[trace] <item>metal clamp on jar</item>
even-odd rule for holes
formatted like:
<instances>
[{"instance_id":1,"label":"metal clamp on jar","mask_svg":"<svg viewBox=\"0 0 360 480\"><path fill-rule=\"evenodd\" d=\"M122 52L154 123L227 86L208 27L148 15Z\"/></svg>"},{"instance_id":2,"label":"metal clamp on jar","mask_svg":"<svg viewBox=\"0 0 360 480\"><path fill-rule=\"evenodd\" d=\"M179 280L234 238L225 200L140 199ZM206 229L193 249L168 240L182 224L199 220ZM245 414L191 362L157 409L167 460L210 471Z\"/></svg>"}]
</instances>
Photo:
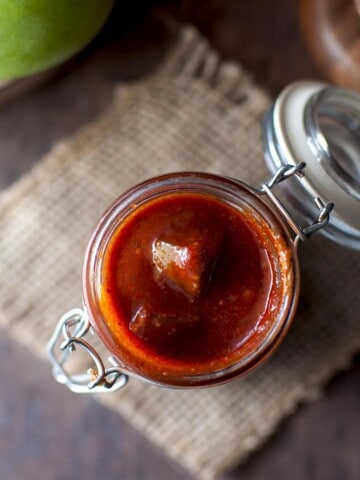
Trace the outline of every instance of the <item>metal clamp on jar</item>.
<instances>
[{"instance_id":1,"label":"metal clamp on jar","mask_svg":"<svg viewBox=\"0 0 360 480\"><path fill-rule=\"evenodd\" d=\"M264 151L266 163L274 175L259 188L253 188L237 180L198 172L175 173L155 178L136 186L117 199L102 216L92 236L85 257L83 275L83 309L72 310L62 317L48 345L48 351L55 379L75 392L110 392L122 388L131 375L161 386L178 387L197 387L221 384L245 374L265 360L285 336L295 313L300 285L297 245L319 230L336 242L354 249L360 249L360 96L355 93L313 82L300 82L291 85L282 92L264 119ZM114 275L120 283L133 264L145 265L143 278L137 277L145 289L153 276L158 277L157 267L164 265L167 270L154 291L159 293L175 286L168 298L184 299L185 309L181 309L180 320L174 317L172 305L165 304L168 317L163 312L153 311L161 302L148 292L149 312L125 295L124 306L114 301L121 311L135 311L131 319L116 324L109 294L114 281L107 283L108 258L112 250L117 251L122 243L114 239L120 230L125 230L123 237L132 238L137 254L144 260L124 261ZM181 231L179 245L160 240L156 245L161 245L160 255L152 242L152 248L141 250L142 237L136 238L136 218L146 222L153 212L163 218L167 208L172 216L177 210L172 207L176 199L187 205L190 199L201 206L201 216L192 223L188 215L171 223L190 222L196 231L185 235ZM94 365L87 373L78 375L68 373L66 367L74 349L83 349L90 357ZM206 281L215 283L198 292L196 281L189 288L187 267L197 269L200 257L202 271L210 272ZM94 333L111 353L108 368L88 339L90 332ZM229 238L247 230L245 242L253 253L243 253L243 260L236 253L238 246ZM250 325L247 330L234 323L234 313L239 311ZM233 283L222 277L216 285L216 275L221 271L237 276ZM214 232L207 218L219 219L223 230ZM240 272L244 265L254 270L251 276ZM191 242L191 248L179 246L186 236ZM204 242L201 231L209 231L209 242ZM149 254L155 264L152 273L148 264ZM243 298L246 305L241 311L239 298ZM155 338L153 332L155 325L161 333ZM269 285L267 293L263 291L266 281ZM174 352L168 355L170 343ZM206 210L214 208L207 217ZM203 242L203 251L197 248ZM187 278L178 280L180 274Z\"/></svg>"}]
</instances>

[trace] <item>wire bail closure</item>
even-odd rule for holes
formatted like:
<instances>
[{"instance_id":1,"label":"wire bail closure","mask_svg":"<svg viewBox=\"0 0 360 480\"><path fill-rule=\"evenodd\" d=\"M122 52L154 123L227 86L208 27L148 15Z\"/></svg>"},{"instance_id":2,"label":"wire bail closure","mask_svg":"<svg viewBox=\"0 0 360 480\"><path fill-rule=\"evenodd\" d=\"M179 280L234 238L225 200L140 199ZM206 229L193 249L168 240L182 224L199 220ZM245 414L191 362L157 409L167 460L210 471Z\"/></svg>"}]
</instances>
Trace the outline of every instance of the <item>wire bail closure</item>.
<instances>
[{"instance_id":1,"label":"wire bail closure","mask_svg":"<svg viewBox=\"0 0 360 480\"><path fill-rule=\"evenodd\" d=\"M65 385L72 391L76 393L97 393L114 392L124 387L128 380L128 375L124 374L121 369L116 363L115 357L110 357L109 361L112 365L106 369L103 361L98 353L92 345L84 338L89 332L93 333L90 324L87 314L83 309L78 308L69 311L62 316L48 344L47 352L53 367L52 373L57 382ZM87 373L73 375L68 373L65 369L65 364L69 358L69 355L79 347L84 350L93 362L94 367L88 369Z\"/></svg>"},{"instance_id":2,"label":"wire bail closure","mask_svg":"<svg viewBox=\"0 0 360 480\"><path fill-rule=\"evenodd\" d=\"M305 176L304 170L306 166L306 162L302 162L295 165L290 165L290 164L279 167L273 176L261 186L259 192L265 193L276 208L285 219L290 227L296 235L294 241L296 247L300 241L305 241L314 233L325 227L329 223L330 217L330 213L334 207L334 203L330 202L326 203L319 197L314 197L314 202L319 210L319 214L312 224L304 228L299 225L289 211L274 193L272 190L276 185L289 178L295 175L299 178L301 178Z\"/></svg>"}]
</instances>

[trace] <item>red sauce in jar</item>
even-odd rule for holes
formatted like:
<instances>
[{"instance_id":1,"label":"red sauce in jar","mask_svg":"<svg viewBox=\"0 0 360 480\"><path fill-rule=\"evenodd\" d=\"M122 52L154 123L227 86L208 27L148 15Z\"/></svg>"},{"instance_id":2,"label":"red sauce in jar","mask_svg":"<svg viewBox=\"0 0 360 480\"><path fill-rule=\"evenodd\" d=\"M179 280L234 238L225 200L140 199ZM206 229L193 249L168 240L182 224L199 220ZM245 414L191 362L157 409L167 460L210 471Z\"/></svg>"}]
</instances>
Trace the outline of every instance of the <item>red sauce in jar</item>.
<instances>
[{"instance_id":1,"label":"red sauce in jar","mask_svg":"<svg viewBox=\"0 0 360 480\"><path fill-rule=\"evenodd\" d=\"M126 365L138 374L156 381L174 383L171 379L219 371L234 364L256 349L269 333L282 308L284 295L288 286L283 277L283 266L287 251L283 240L275 235L270 226L262 219L228 204L209 194L181 192L164 195L135 208L116 228L103 254L101 277L100 306L105 323L116 345L116 356Z\"/></svg>"}]
</instances>

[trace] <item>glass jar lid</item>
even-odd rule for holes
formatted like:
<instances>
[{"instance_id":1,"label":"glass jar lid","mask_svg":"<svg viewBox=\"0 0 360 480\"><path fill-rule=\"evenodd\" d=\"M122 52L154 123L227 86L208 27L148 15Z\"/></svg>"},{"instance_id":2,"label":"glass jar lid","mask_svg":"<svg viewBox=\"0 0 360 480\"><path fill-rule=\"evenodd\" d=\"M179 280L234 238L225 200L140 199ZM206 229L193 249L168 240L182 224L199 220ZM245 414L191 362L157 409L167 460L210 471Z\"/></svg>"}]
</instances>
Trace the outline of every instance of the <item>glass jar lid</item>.
<instances>
[{"instance_id":1,"label":"glass jar lid","mask_svg":"<svg viewBox=\"0 0 360 480\"><path fill-rule=\"evenodd\" d=\"M355 249L360 249L360 95L349 91L315 82L297 82L287 87L279 96L264 118L264 150L266 163L273 172L281 166L306 162L306 176L292 178L285 187L287 196L300 212L304 220L314 215L314 198L319 197L325 201L332 201L335 205L328 227L321 232L339 243Z\"/></svg>"}]
</instances>

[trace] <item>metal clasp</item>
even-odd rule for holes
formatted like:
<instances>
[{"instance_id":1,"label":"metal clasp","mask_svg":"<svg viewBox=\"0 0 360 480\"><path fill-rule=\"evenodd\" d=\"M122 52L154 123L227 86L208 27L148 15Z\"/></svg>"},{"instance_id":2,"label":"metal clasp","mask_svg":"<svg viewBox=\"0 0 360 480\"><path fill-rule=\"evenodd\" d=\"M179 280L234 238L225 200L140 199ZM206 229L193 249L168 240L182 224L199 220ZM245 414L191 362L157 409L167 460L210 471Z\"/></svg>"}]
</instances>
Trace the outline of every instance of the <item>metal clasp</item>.
<instances>
[{"instance_id":1,"label":"metal clasp","mask_svg":"<svg viewBox=\"0 0 360 480\"><path fill-rule=\"evenodd\" d=\"M295 246L297 246L300 240L305 241L314 233L327 225L330 219L330 213L335 205L331 202L326 203L319 197L314 198L314 202L319 210L319 214L310 225L304 228L300 226L289 211L272 190L274 186L295 175L301 178L305 175L304 170L306 166L306 162L302 162L295 165L285 165L280 167L268 181L261 185L260 192L266 194L273 204L286 220L289 225L296 235L294 241Z\"/></svg>"},{"instance_id":2,"label":"metal clasp","mask_svg":"<svg viewBox=\"0 0 360 480\"><path fill-rule=\"evenodd\" d=\"M97 393L114 392L124 387L128 380L128 376L122 372L121 368L116 363L114 358L110 356L109 361L113 365L105 369L103 361L95 349L84 337L90 332L92 332L88 317L85 311L81 309L74 309L62 316L48 344L47 351L48 355L53 366L53 376L58 383L64 384L72 391L76 393ZM65 365L69 359L70 354L79 347L86 352L95 366L88 369L87 373L83 374L70 374L65 369ZM59 349L61 353L60 357L58 357Z\"/></svg>"}]
</instances>

